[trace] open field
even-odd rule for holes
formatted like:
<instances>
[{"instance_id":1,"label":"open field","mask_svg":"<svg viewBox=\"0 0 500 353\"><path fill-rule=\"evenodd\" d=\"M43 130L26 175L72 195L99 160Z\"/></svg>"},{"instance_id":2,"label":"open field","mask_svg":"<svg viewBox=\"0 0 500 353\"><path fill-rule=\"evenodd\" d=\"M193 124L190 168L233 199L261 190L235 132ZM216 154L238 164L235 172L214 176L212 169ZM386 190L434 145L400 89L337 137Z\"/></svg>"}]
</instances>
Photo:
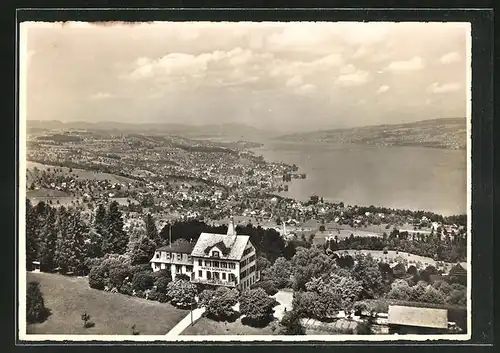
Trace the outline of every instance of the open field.
<instances>
[{"instance_id":1,"label":"open field","mask_svg":"<svg viewBox=\"0 0 500 353\"><path fill-rule=\"evenodd\" d=\"M44 323L27 325L27 334L95 334L132 335L131 326L135 324L141 335L164 335L189 312L174 307L169 304L160 303L134 297L130 297L120 294L106 292L93 289L88 286L87 278L68 277L56 274L34 273L29 272L27 276L27 281L38 281L45 300L46 307L50 309L52 313ZM80 317L83 312L87 312L95 324L92 328L85 329Z\"/></svg>"},{"instance_id":2,"label":"open field","mask_svg":"<svg viewBox=\"0 0 500 353\"><path fill-rule=\"evenodd\" d=\"M51 169L51 172L54 168L63 170L57 174L66 175L74 175L78 176L78 179L85 180L85 179L92 180L107 180L112 183L124 183L133 182L132 179L117 175L113 174L92 171L88 170L73 168L71 172L69 170L70 168L55 166L48 165L30 161L27 161L26 163L28 183L31 182L30 178L34 168L36 168L41 171Z\"/></svg>"},{"instance_id":3,"label":"open field","mask_svg":"<svg viewBox=\"0 0 500 353\"><path fill-rule=\"evenodd\" d=\"M185 336L194 335L278 335L278 328L273 333L272 328L277 324L277 320L262 328L251 327L242 323L240 317L233 322L218 322L202 316L193 326L188 326L188 328L181 333Z\"/></svg>"},{"instance_id":4,"label":"open field","mask_svg":"<svg viewBox=\"0 0 500 353\"><path fill-rule=\"evenodd\" d=\"M451 267L455 265L454 263L448 263L444 262L444 268L437 266L437 261L431 258L417 255L405 252L398 252L391 250L384 254L382 250L339 250L335 253L344 253L346 252L351 255L354 255L358 253L366 254L370 254L374 259L379 260L389 261L394 260L399 256L407 260L408 260L408 265L413 264L420 262L423 267L431 265L437 267L438 269L442 269L446 272L451 269ZM468 268L467 263L459 263L466 269Z\"/></svg>"}]
</instances>

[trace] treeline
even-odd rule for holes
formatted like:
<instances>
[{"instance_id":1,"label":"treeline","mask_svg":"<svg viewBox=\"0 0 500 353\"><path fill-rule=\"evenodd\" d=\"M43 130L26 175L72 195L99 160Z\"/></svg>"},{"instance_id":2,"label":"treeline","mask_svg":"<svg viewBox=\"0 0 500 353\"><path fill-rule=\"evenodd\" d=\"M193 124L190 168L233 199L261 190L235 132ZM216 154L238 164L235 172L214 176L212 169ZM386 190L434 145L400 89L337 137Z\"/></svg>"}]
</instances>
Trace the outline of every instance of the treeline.
<instances>
[{"instance_id":1,"label":"treeline","mask_svg":"<svg viewBox=\"0 0 500 353\"><path fill-rule=\"evenodd\" d=\"M409 236L408 232L400 232L395 228L388 236L384 233L384 237L362 237L351 235L350 237L339 240L337 239L329 242L326 246L333 250L385 250L383 249L402 251L438 260L452 263L466 260L467 252L467 241L465 237L454 236L456 237L445 236L443 240L440 234L420 234L413 236Z\"/></svg>"},{"instance_id":2,"label":"treeline","mask_svg":"<svg viewBox=\"0 0 500 353\"><path fill-rule=\"evenodd\" d=\"M74 208L67 208L63 206L56 208L41 202L34 207L27 198L26 203L26 263L27 269L31 268L34 261L40 261L41 271L57 271L63 273L85 274L89 270L88 259L103 257L106 254L124 254L132 248L138 257L142 253L135 250L142 245L142 238L130 239L128 234L124 230L122 215L117 202L112 202L106 207L99 205L95 213L86 218L82 212ZM156 246L152 246L153 251Z\"/></svg>"},{"instance_id":3,"label":"treeline","mask_svg":"<svg viewBox=\"0 0 500 353\"><path fill-rule=\"evenodd\" d=\"M235 227L238 234L248 235L252 244L256 247L257 255L264 257L270 262L274 262L277 258L282 257L290 258L294 255L297 244L293 243L286 243L281 236L279 232L274 229L265 229L260 226L256 227L251 224L243 226L239 225ZM208 233L223 234L227 234L227 225L211 226L200 220L190 220L188 221L178 221L164 227L160 232L160 236L166 243L169 239L169 233L171 227L171 234L172 242L181 239L195 243L202 232ZM303 245L301 241L298 242Z\"/></svg>"},{"instance_id":4,"label":"treeline","mask_svg":"<svg viewBox=\"0 0 500 353\"><path fill-rule=\"evenodd\" d=\"M65 134L52 134L54 135L40 136L36 139L41 140L47 140L59 142L80 142L84 140L78 136L74 136Z\"/></svg>"},{"instance_id":5,"label":"treeline","mask_svg":"<svg viewBox=\"0 0 500 353\"><path fill-rule=\"evenodd\" d=\"M193 152L214 153L227 153L235 155L237 154L237 152L233 150L227 148L211 146L192 146L175 143L171 143L172 147L178 148L184 150L188 152Z\"/></svg>"}]
</instances>

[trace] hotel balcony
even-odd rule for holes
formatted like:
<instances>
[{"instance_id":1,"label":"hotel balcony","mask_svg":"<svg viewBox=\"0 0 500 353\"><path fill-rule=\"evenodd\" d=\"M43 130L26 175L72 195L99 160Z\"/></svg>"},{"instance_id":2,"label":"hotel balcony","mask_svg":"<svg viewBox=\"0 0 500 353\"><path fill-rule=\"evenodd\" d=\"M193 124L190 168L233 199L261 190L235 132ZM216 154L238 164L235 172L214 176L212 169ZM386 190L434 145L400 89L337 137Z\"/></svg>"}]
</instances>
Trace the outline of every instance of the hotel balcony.
<instances>
[{"instance_id":1,"label":"hotel balcony","mask_svg":"<svg viewBox=\"0 0 500 353\"><path fill-rule=\"evenodd\" d=\"M197 278L191 281L194 283L197 283L210 285L223 286L232 287L236 287L237 284L236 281L229 281L217 279L203 279Z\"/></svg>"}]
</instances>

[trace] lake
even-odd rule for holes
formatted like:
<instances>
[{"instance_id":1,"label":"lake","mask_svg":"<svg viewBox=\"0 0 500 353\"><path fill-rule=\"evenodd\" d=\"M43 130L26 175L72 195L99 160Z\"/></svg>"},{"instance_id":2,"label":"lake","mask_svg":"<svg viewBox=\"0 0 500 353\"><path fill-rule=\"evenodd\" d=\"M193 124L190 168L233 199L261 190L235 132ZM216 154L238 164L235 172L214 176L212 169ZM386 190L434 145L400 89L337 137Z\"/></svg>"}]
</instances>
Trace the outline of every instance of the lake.
<instances>
[{"instance_id":1,"label":"lake","mask_svg":"<svg viewBox=\"0 0 500 353\"><path fill-rule=\"evenodd\" d=\"M284 162L288 164L296 164L299 168L299 172L308 174L306 179L293 179L289 186L289 191L280 195L306 201L311 195L315 194L329 201L343 202L352 205L372 205L403 209L428 210L442 215L465 214L467 201L466 151L415 147L385 147L358 145L341 145L310 143L278 142L266 142L263 147L252 149L258 155L262 155L265 159Z\"/></svg>"}]
</instances>

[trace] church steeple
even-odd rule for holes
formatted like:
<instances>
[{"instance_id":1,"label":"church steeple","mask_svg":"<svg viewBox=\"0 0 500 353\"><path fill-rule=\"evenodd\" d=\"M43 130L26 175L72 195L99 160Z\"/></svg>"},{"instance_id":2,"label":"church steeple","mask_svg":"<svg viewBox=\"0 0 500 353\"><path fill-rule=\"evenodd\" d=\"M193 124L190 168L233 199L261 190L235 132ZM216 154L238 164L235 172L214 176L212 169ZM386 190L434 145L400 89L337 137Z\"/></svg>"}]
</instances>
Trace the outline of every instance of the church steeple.
<instances>
[{"instance_id":1,"label":"church steeple","mask_svg":"<svg viewBox=\"0 0 500 353\"><path fill-rule=\"evenodd\" d=\"M234 224L234 220L232 216L229 224L228 227L227 235L232 236L236 236L236 230Z\"/></svg>"}]
</instances>

